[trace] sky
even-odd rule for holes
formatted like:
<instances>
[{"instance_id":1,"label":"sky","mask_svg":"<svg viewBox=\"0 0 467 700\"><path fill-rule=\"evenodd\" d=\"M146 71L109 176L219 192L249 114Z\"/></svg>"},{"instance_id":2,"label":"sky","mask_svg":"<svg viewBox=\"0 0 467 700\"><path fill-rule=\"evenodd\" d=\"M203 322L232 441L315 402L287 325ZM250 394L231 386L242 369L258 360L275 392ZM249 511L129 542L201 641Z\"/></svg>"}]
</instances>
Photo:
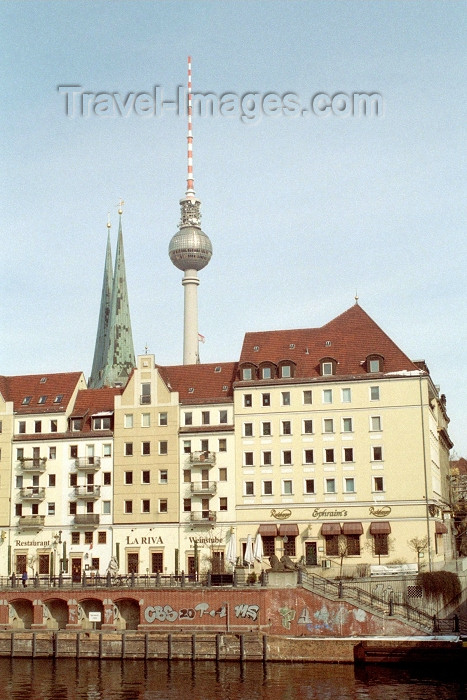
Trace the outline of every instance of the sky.
<instances>
[{"instance_id":1,"label":"sky","mask_svg":"<svg viewBox=\"0 0 467 700\"><path fill-rule=\"evenodd\" d=\"M213 95L217 111L193 116L195 190L202 203L202 227L214 245L211 263L199 273L199 330L207 340L201 347L201 362L237 361L246 331L323 326L357 301L412 360L425 359L435 383L446 396L456 454L467 457L466 344L466 154L467 16L465 3L409 2L169 1L0 2L1 79L0 136L2 251L0 257L2 286L0 372L5 375L91 370L100 302L108 218L115 252L120 198L124 200L123 229L128 288L135 353L153 352L158 364L182 363L183 309L182 274L168 260L168 246L179 222L179 201L186 189L186 115L170 104L187 82L187 56L192 55L193 93ZM373 113L364 115L353 103L355 94L373 95Z\"/></svg>"}]
</instances>

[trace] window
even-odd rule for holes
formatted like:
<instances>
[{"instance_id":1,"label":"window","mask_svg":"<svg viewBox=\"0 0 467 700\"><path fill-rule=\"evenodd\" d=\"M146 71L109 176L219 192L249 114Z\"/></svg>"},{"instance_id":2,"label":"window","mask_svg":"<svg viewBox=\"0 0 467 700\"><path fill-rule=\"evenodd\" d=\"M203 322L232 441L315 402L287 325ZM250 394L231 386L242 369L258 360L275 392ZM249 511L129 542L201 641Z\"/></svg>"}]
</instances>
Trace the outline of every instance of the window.
<instances>
[{"instance_id":1,"label":"window","mask_svg":"<svg viewBox=\"0 0 467 700\"><path fill-rule=\"evenodd\" d=\"M142 404L146 404L146 405L151 403L151 384L146 382L141 384L141 392L140 403Z\"/></svg>"},{"instance_id":2,"label":"window","mask_svg":"<svg viewBox=\"0 0 467 700\"><path fill-rule=\"evenodd\" d=\"M133 484L133 472L131 471L125 471L124 474L124 482L126 485L130 485Z\"/></svg>"},{"instance_id":3,"label":"window","mask_svg":"<svg viewBox=\"0 0 467 700\"><path fill-rule=\"evenodd\" d=\"M378 355L371 355L366 358L367 372L372 373L382 372L384 363L383 357Z\"/></svg>"},{"instance_id":4,"label":"window","mask_svg":"<svg viewBox=\"0 0 467 700\"><path fill-rule=\"evenodd\" d=\"M205 425L209 425L210 423L210 411L202 411L202 424Z\"/></svg>"},{"instance_id":5,"label":"window","mask_svg":"<svg viewBox=\"0 0 467 700\"><path fill-rule=\"evenodd\" d=\"M184 512L191 512L191 499L189 498L184 498L183 501L183 508Z\"/></svg>"},{"instance_id":6,"label":"window","mask_svg":"<svg viewBox=\"0 0 467 700\"><path fill-rule=\"evenodd\" d=\"M307 449L305 450L304 451L304 460L303 460L305 464L310 464L314 463L314 453L313 449Z\"/></svg>"},{"instance_id":7,"label":"window","mask_svg":"<svg viewBox=\"0 0 467 700\"><path fill-rule=\"evenodd\" d=\"M150 414L148 413L142 413L141 416L141 427L145 428L150 427Z\"/></svg>"},{"instance_id":8,"label":"window","mask_svg":"<svg viewBox=\"0 0 467 700\"><path fill-rule=\"evenodd\" d=\"M244 423L244 435L245 437L249 437L253 436L253 424L251 423Z\"/></svg>"},{"instance_id":9,"label":"window","mask_svg":"<svg viewBox=\"0 0 467 700\"><path fill-rule=\"evenodd\" d=\"M19 503L15 504L15 514L17 517L21 517L22 515L22 505L21 503L17 504Z\"/></svg>"},{"instance_id":10,"label":"window","mask_svg":"<svg viewBox=\"0 0 467 700\"><path fill-rule=\"evenodd\" d=\"M243 397L243 403L244 407L251 407L252 405L252 395L250 394L244 394Z\"/></svg>"},{"instance_id":11,"label":"window","mask_svg":"<svg viewBox=\"0 0 467 700\"><path fill-rule=\"evenodd\" d=\"M164 469L163 470L159 470L159 483L162 484L167 484L168 482L168 470Z\"/></svg>"},{"instance_id":12,"label":"window","mask_svg":"<svg viewBox=\"0 0 467 700\"><path fill-rule=\"evenodd\" d=\"M370 419L370 430L373 431L381 431L381 417L379 416L372 416Z\"/></svg>"},{"instance_id":13,"label":"window","mask_svg":"<svg viewBox=\"0 0 467 700\"><path fill-rule=\"evenodd\" d=\"M222 511L227 511L228 509L228 502L227 497L220 497L219 502L219 510Z\"/></svg>"},{"instance_id":14,"label":"window","mask_svg":"<svg viewBox=\"0 0 467 700\"><path fill-rule=\"evenodd\" d=\"M303 422L303 433L306 434L312 434L313 432L313 421L310 419L305 419Z\"/></svg>"},{"instance_id":15,"label":"window","mask_svg":"<svg viewBox=\"0 0 467 700\"><path fill-rule=\"evenodd\" d=\"M141 502L141 512L144 513L150 513L150 500L148 499L143 499Z\"/></svg>"},{"instance_id":16,"label":"window","mask_svg":"<svg viewBox=\"0 0 467 700\"><path fill-rule=\"evenodd\" d=\"M352 418L343 418L342 421L342 426L343 432L351 432L353 431Z\"/></svg>"},{"instance_id":17,"label":"window","mask_svg":"<svg viewBox=\"0 0 467 700\"><path fill-rule=\"evenodd\" d=\"M221 438L219 439L218 450L220 452L226 452L227 450L227 442L226 438Z\"/></svg>"},{"instance_id":18,"label":"window","mask_svg":"<svg viewBox=\"0 0 467 700\"><path fill-rule=\"evenodd\" d=\"M72 418L71 421L71 430L75 432L81 431L82 429L82 422L83 424L82 418Z\"/></svg>"},{"instance_id":19,"label":"window","mask_svg":"<svg viewBox=\"0 0 467 700\"><path fill-rule=\"evenodd\" d=\"M312 404L312 391L310 390L304 390L303 393L303 404L307 405Z\"/></svg>"},{"instance_id":20,"label":"window","mask_svg":"<svg viewBox=\"0 0 467 700\"><path fill-rule=\"evenodd\" d=\"M374 534L374 549L375 555L389 555L389 547L388 534Z\"/></svg>"},{"instance_id":21,"label":"window","mask_svg":"<svg viewBox=\"0 0 467 700\"><path fill-rule=\"evenodd\" d=\"M104 531L98 531L97 535L98 543L99 544L106 544L107 540L106 535L107 533Z\"/></svg>"},{"instance_id":22,"label":"window","mask_svg":"<svg viewBox=\"0 0 467 700\"><path fill-rule=\"evenodd\" d=\"M72 473L71 475L70 473L69 479L70 487L76 487L77 485L77 475L76 473Z\"/></svg>"},{"instance_id":23,"label":"window","mask_svg":"<svg viewBox=\"0 0 467 700\"><path fill-rule=\"evenodd\" d=\"M133 414L124 414L124 428L133 428Z\"/></svg>"},{"instance_id":24,"label":"window","mask_svg":"<svg viewBox=\"0 0 467 700\"><path fill-rule=\"evenodd\" d=\"M219 468L219 481L223 481L223 482L227 481L227 468Z\"/></svg>"},{"instance_id":25,"label":"window","mask_svg":"<svg viewBox=\"0 0 467 700\"><path fill-rule=\"evenodd\" d=\"M263 422L262 425L262 436L270 436L271 434L271 423L269 422Z\"/></svg>"},{"instance_id":26,"label":"window","mask_svg":"<svg viewBox=\"0 0 467 700\"><path fill-rule=\"evenodd\" d=\"M254 462L253 457L253 452L244 452L244 466L253 466Z\"/></svg>"},{"instance_id":27,"label":"window","mask_svg":"<svg viewBox=\"0 0 467 700\"><path fill-rule=\"evenodd\" d=\"M369 361L369 369L370 373L380 372L380 362L378 359L374 359Z\"/></svg>"},{"instance_id":28,"label":"window","mask_svg":"<svg viewBox=\"0 0 467 700\"><path fill-rule=\"evenodd\" d=\"M52 488L56 486L56 475L54 474L49 474L48 477L48 486Z\"/></svg>"},{"instance_id":29,"label":"window","mask_svg":"<svg viewBox=\"0 0 467 700\"><path fill-rule=\"evenodd\" d=\"M49 459L51 460L55 460L56 458L56 448L55 446L51 446L50 448L49 446Z\"/></svg>"},{"instance_id":30,"label":"window","mask_svg":"<svg viewBox=\"0 0 467 700\"><path fill-rule=\"evenodd\" d=\"M150 484L150 471L148 470L143 470L141 473L141 480L142 484Z\"/></svg>"},{"instance_id":31,"label":"window","mask_svg":"<svg viewBox=\"0 0 467 700\"><path fill-rule=\"evenodd\" d=\"M78 446L76 445L71 445L70 448L70 458L74 459L78 458Z\"/></svg>"},{"instance_id":32,"label":"window","mask_svg":"<svg viewBox=\"0 0 467 700\"><path fill-rule=\"evenodd\" d=\"M286 391L288 392L281 392L281 402L283 406L289 406L290 404L290 392Z\"/></svg>"},{"instance_id":33,"label":"window","mask_svg":"<svg viewBox=\"0 0 467 700\"><path fill-rule=\"evenodd\" d=\"M92 501L86 503L86 513L91 514L89 513L94 513L94 504Z\"/></svg>"},{"instance_id":34,"label":"window","mask_svg":"<svg viewBox=\"0 0 467 700\"><path fill-rule=\"evenodd\" d=\"M186 469L184 470L183 471L183 479L184 483L191 483L191 471L190 469Z\"/></svg>"},{"instance_id":35,"label":"window","mask_svg":"<svg viewBox=\"0 0 467 700\"><path fill-rule=\"evenodd\" d=\"M297 556L296 555L296 538L292 536L288 536L288 539L284 538L283 543L284 541L284 555L291 557Z\"/></svg>"},{"instance_id":36,"label":"window","mask_svg":"<svg viewBox=\"0 0 467 700\"><path fill-rule=\"evenodd\" d=\"M335 478L326 478L325 481L325 493L332 494L336 493L336 482Z\"/></svg>"},{"instance_id":37,"label":"window","mask_svg":"<svg viewBox=\"0 0 467 700\"><path fill-rule=\"evenodd\" d=\"M244 494L245 496L249 496L254 495L254 482L252 481L248 481L244 482Z\"/></svg>"},{"instance_id":38,"label":"window","mask_svg":"<svg viewBox=\"0 0 467 700\"><path fill-rule=\"evenodd\" d=\"M111 422L110 417L97 417L93 419L94 426L94 430L109 430L111 427Z\"/></svg>"},{"instance_id":39,"label":"window","mask_svg":"<svg viewBox=\"0 0 467 700\"><path fill-rule=\"evenodd\" d=\"M270 395L269 393L265 393L263 394L262 395L262 405L265 406L270 406Z\"/></svg>"},{"instance_id":40,"label":"window","mask_svg":"<svg viewBox=\"0 0 467 700\"><path fill-rule=\"evenodd\" d=\"M227 420L228 416L227 410L220 410L219 413L219 423L222 424L227 424Z\"/></svg>"},{"instance_id":41,"label":"window","mask_svg":"<svg viewBox=\"0 0 467 700\"><path fill-rule=\"evenodd\" d=\"M159 513L167 513L168 511L168 503L167 499L160 499L159 502Z\"/></svg>"},{"instance_id":42,"label":"window","mask_svg":"<svg viewBox=\"0 0 467 700\"><path fill-rule=\"evenodd\" d=\"M184 415L184 424L185 426L189 426L193 424L193 416L192 412L185 412Z\"/></svg>"},{"instance_id":43,"label":"window","mask_svg":"<svg viewBox=\"0 0 467 700\"><path fill-rule=\"evenodd\" d=\"M34 423L34 432L37 433L41 433L41 429L42 421L38 420L37 419Z\"/></svg>"},{"instance_id":44,"label":"window","mask_svg":"<svg viewBox=\"0 0 467 700\"><path fill-rule=\"evenodd\" d=\"M282 453L282 465L291 465L292 463L292 452L289 450L284 450Z\"/></svg>"},{"instance_id":45,"label":"window","mask_svg":"<svg viewBox=\"0 0 467 700\"><path fill-rule=\"evenodd\" d=\"M290 435L291 433L291 422L289 421L282 421L282 434L285 435Z\"/></svg>"},{"instance_id":46,"label":"window","mask_svg":"<svg viewBox=\"0 0 467 700\"><path fill-rule=\"evenodd\" d=\"M262 377L262 379L271 379L272 373L271 367L263 367L261 371Z\"/></svg>"},{"instance_id":47,"label":"window","mask_svg":"<svg viewBox=\"0 0 467 700\"><path fill-rule=\"evenodd\" d=\"M93 544L93 532L91 531L86 531L84 534L84 543L88 545Z\"/></svg>"},{"instance_id":48,"label":"window","mask_svg":"<svg viewBox=\"0 0 467 700\"><path fill-rule=\"evenodd\" d=\"M344 478L344 492L347 493L354 493L355 491L355 479L352 477L346 477L348 478Z\"/></svg>"},{"instance_id":49,"label":"window","mask_svg":"<svg viewBox=\"0 0 467 700\"><path fill-rule=\"evenodd\" d=\"M167 455L168 453L168 442L166 441L159 441L159 455Z\"/></svg>"},{"instance_id":50,"label":"window","mask_svg":"<svg viewBox=\"0 0 467 700\"><path fill-rule=\"evenodd\" d=\"M186 455L187 454L191 453L191 440L184 440L183 443L183 451Z\"/></svg>"},{"instance_id":51,"label":"window","mask_svg":"<svg viewBox=\"0 0 467 700\"><path fill-rule=\"evenodd\" d=\"M150 455L151 450L150 449L150 442L142 442L142 455Z\"/></svg>"},{"instance_id":52,"label":"window","mask_svg":"<svg viewBox=\"0 0 467 700\"><path fill-rule=\"evenodd\" d=\"M282 494L285 495L292 495L293 491L292 486L292 480L283 480L282 483Z\"/></svg>"},{"instance_id":53,"label":"window","mask_svg":"<svg viewBox=\"0 0 467 700\"><path fill-rule=\"evenodd\" d=\"M124 503L124 513L127 514L132 514L133 512L133 504L132 500L125 500Z\"/></svg>"},{"instance_id":54,"label":"window","mask_svg":"<svg viewBox=\"0 0 467 700\"><path fill-rule=\"evenodd\" d=\"M262 462L263 466L268 466L272 465L272 452L270 451L264 451L262 454Z\"/></svg>"},{"instance_id":55,"label":"window","mask_svg":"<svg viewBox=\"0 0 467 700\"><path fill-rule=\"evenodd\" d=\"M331 362L323 362L322 365L322 369L321 373L323 376L332 375L333 373L333 363Z\"/></svg>"},{"instance_id":56,"label":"window","mask_svg":"<svg viewBox=\"0 0 467 700\"><path fill-rule=\"evenodd\" d=\"M339 551L338 548L338 535L326 535L325 538L325 552L326 556L338 556Z\"/></svg>"},{"instance_id":57,"label":"window","mask_svg":"<svg viewBox=\"0 0 467 700\"><path fill-rule=\"evenodd\" d=\"M110 443L105 443L107 444L103 444L103 457L110 457L112 453L112 447Z\"/></svg>"},{"instance_id":58,"label":"window","mask_svg":"<svg viewBox=\"0 0 467 700\"><path fill-rule=\"evenodd\" d=\"M264 557L268 557L275 554L275 536L266 536L262 535L263 549Z\"/></svg>"},{"instance_id":59,"label":"window","mask_svg":"<svg viewBox=\"0 0 467 700\"><path fill-rule=\"evenodd\" d=\"M242 369L242 380L247 381L251 380L252 378L252 369L251 367L247 367Z\"/></svg>"},{"instance_id":60,"label":"window","mask_svg":"<svg viewBox=\"0 0 467 700\"><path fill-rule=\"evenodd\" d=\"M133 443L131 442L127 442L129 443L124 443L124 455L127 456L132 456L133 454Z\"/></svg>"},{"instance_id":61,"label":"window","mask_svg":"<svg viewBox=\"0 0 467 700\"><path fill-rule=\"evenodd\" d=\"M32 397L30 396L25 396L22 401L22 405L29 405L30 402Z\"/></svg>"},{"instance_id":62,"label":"window","mask_svg":"<svg viewBox=\"0 0 467 700\"><path fill-rule=\"evenodd\" d=\"M26 422L24 421L19 421L18 424L18 433L22 434L25 433L26 433Z\"/></svg>"},{"instance_id":63,"label":"window","mask_svg":"<svg viewBox=\"0 0 467 700\"><path fill-rule=\"evenodd\" d=\"M32 504L31 511L33 516L34 515L38 515L39 513L39 505L37 504Z\"/></svg>"},{"instance_id":64,"label":"window","mask_svg":"<svg viewBox=\"0 0 467 700\"><path fill-rule=\"evenodd\" d=\"M315 492L315 483L314 479L305 479L304 490L306 495L307 494L314 494Z\"/></svg>"},{"instance_id":65,"label":"window","mask_svg":"<svg viewBox=\"0 0 467 700\"><path fill-rule=\"evenodd\" d=\"M272 481L268 480L262 482L262 494L268 496L273 494L273 490Z\"/></svg>"},{"instance_id":66,"label":"window","mask_svg":"<svg viewBox=\"0 0 467 700\"><path fill-rule=\"evenodd\" d=\"M54 403L61 403L63 399L63 395L62 394L58 394L54 399Z\"/></svg>"},{"instance_id":67,"label":"window","mask_svg":"<svg viewBox=\"0 0 467 700\"><path fill-rule=\"evenodd\" d=\"M375 492L379 493L384 492L384 477L380 476L374 476L373 479L373 492Z\"/></svg>"},{"instance_id":68,"label":"window","mask_svg":"<svg viewBox=\"0 0 467 700\"><path fill-rule=\"evenodd\" d=\"M349 388L343 388L341 391L342 402L345 403L351 402L351 389Z\"/></svg>"},{"instance_id":69,"label":"window","mask_svg":"<svg viewBox=\"0 0 467 700\"><path fill-rule=\"evenodd\" d=\"M323 424L323 431L326 433L333 433L334 431L333 423L333 419L324 419Z\"/></svg>"},{"instance_id":70,"label":"window","mask_svg":"<svg viewBox=\"0 0 467 700\"><path fill-rule=\"evenodd\" d=\"M332 448L328 448L324 450L325 462L326 463L333 463L335 462L334 455L334 449Z\"/></svg>"},{"instance_id":71,"label":"window","mask_svg":"<svg viewBox=\"0 0 467 700\"><path fill-rule=\"evenodd\" d=\"M383 460L382 447L380 446L372 446L372 461L381 461Z\"/></svg>"},{"instance_id":72,"label":"window","mask_svg":"<svg viewBox=\"0 0 467 700\"><path fill-rule=\"evenodd\" d=\"M111 485L111 472L103 472L103 484L106 485Z\"/></svg>"},{"instance_id":73,"label":"window","mask_svg":"<svg viewBox=\"0 0 467 700\"><path fill-rule=\"evenodd\" d=\"M71 535L71 544L78 545L80 544L80 533L78 532L72 532Z\"/></svg>"},{"instance_id":74,"label":"window","mask_svg":"<svg viewBox=\"0 0 467 700\"><path fill-rule=\"evenodd\" d=\"M168 424L168 416L167 412L160 412L158 418L159 426L167 426Z\"/></svg>"},{"instance_id":75,"label":"window","mask_svg":"<svg viewBox=\"0 0 467 700\"><path fill-rule=\"evenodd\" d=\"M371 387L370 388L370 400L379 400L380 398L380 390L379 386L373 386Z\"/></svg>"},{"instance_id":76,"label":"window","mask_svg":"<svg viewBox=\"0 0 467 700\"><path fill-rule=\"evenodd\" d=\"M23 488L23 475L18 475L17 474L15 484L16 482L16 488Z\"/></svg>"},{"instance_id":77,"label":"window","mask_svg":"<svg viewBox=\"0 0 467 700\"><path fill-rule=\"evenodd\" d=\"M290 365L282 365L281 370L281 377L284 378L290 378L292 374L292 369Z\"/></svg>"},{"instance_id":78,"label":"window","mask_svg":"<svg viewBox=\"0 0 467 700\"><path fill-rule=\"evenodd\" d=\"M209 450L209 440L207 439L202 439L201 442L201 451L206 452L210 451Z\"/></svg>"},{"instance_id":79,"label":"window","mask_svg":"<svg viewBox=\"0 0 467 700\"><path fill-rule=\"evenodd\" d=\"M332 402L332 389L324 389L323 392L323 403L326 404L331 404Z\"/></svg>"},{"instance_id":80,"label":"window","mask_svg":"<svg viewBox=\"0 0 467 700\"><path fill-rule=\"evenodd\" d=\"M353 448L344 448L343 451L343 461L346 462L353 462L354 460L353 452Z\"/></svg>"},{"instance_id":81,"label":"window","mask_svg":"<svg viewBox=\"0 0 467 700\"><path fill-rule=\"evenodd\" d=\"M346 544L347 554L350 556L360 556L360 535L346 535Z\"/></svg>"},{"instance_id":82,"label":"window","mask_svg":"<svg viewBox=\"0 0 467 700\"><path fill-rule=\"evenodd\" d=\"M0 433L2 433L2 429L3 425L2 427L2 421L0 421Z\"/></svg>"},{"instance_id":83,"label":"window","mask_svg":"<svg viewBox=\"0 0 467 700\"><path fill-rule=\"evenodd\" d=\"M52 419L50 422L50 431L53 432L57 432L58 428L57 420L56 419Z\"/></svg>"}]
</instances>

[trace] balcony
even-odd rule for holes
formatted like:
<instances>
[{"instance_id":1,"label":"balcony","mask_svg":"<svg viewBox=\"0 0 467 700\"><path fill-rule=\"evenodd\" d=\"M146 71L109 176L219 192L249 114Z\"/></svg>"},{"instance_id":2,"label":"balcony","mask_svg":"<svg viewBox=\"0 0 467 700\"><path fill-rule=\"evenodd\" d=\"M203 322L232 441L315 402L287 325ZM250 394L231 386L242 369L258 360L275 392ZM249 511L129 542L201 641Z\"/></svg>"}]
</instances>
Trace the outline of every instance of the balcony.
<instances>
[{"instance_id":1,"label":"balcony","mask_svg":"<svg viewBox=\"0 0 467 700\"><path fill-rule=\"evenodd\" d=\"M29 515L25 516L19 516L19 527L24 528L41 529L44 525L45 519L45 515Z\"/></svg>"},{"instance_id":2,"label":"balcony","mask_svg":"<svg viewBox=\"0 0 467 700\"><path fill-rule=\"evenodd\" d=\"M201 510L203 511L192 511L190 514L190 520L192 523L203 524L211 525L216 522L217 516L215 511Z\"/></svg>"},{"instance_id":3,"label":"balcony","mask_svg":"<svg viewBox=\"0 0 467 700\"><path fill-rule=\"evenodd\" d=\"M26 487L20 489L20 499L28 501L42 501L45 497L45 487Z\"/></svg>"},{"instance_id":4,"label":"balcony","mask_svg":"<svg viewBox=\"0 0 467 700\"><path fill-rule=\"evenodd\" d=\"M211 495L216 493L217 489L217 482L213 481L201 481L199 482L192 482L190 485L190 492L193 494L209 494Z\"/></svg>"},{"instance_id":5,"label":"balcony","mask_svg":"<svg viewBox=\"0 0 467 700\"><path fill-rule=\"evenodd\" d=\"M18 465L22 470L32 472L44 472L46 468L47 458L45 457L34 457L30 458L22 458L18 461Z\"/></svg>"},{"instance_id":6,"label":"balcony","mask_svg":"<svg viewBox=\"0 0 467 700\"><path fill-rule=\"evenodd\" d=\"M94 500L100 498L100 486L88 485L89 486L74 487L73 493L75 497L79 499L90 500Z\"/></svg>"},{"instance_id":7,"label":"balcony","mask_svg":"<svg viewBox=\"0 0 467 700\"><path fill-rule=\"evenodd\" d=\"M85 471L89 472L93 472L100 469L101 463L101 457L88 456L90 457L78 458L74 460L74 464L77 470Z\"/></svg>"},{"instance_id":8,"label":"balcony","mask_svg":"<svg viewBox=\"0 0 467 700\"><path fill-rule=\"evenodd\" d=\"M216 453L207 451L200 451L198 452L194 452L190 453L190 464L214 465L216 462Z\"/></svg>"},{"instance_id":9,"label":"balcony","mask_svg":"<svg viewBox=\"0 0 467 700\"><path fill-rule=\"evenodd\" d=\"M74 517L74 524L78 526L99 526L100 518L99 514L89 513L84 514L76 514Z\"/></svg>"}]
</instances>

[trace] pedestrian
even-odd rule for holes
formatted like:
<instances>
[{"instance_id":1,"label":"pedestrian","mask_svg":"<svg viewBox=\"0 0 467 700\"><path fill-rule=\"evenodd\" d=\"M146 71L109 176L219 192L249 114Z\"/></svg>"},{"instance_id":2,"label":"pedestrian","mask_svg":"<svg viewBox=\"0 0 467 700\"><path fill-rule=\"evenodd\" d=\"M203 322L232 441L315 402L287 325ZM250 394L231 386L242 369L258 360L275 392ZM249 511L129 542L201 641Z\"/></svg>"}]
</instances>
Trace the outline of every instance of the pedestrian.
<instances>
[{"instance_id":1,"label":"pedestrian","mask_svg":"<svg viewBox=\"0 0 467 700\"><path fill-rule=\"evenodd\" d=\"M24 588L28 586L27 585L28 575L26 569L22 574L22 584Z\"/></svg>"}]
</instances>

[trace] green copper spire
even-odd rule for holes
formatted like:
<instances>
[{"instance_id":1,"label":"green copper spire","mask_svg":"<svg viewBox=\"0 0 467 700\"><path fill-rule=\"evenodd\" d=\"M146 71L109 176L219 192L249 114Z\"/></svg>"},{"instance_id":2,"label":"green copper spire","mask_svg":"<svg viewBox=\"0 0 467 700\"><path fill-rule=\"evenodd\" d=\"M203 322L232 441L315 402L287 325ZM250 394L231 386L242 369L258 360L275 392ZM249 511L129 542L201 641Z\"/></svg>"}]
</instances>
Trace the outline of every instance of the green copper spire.
<instances>
[{"instance_id":1,"label":"green copper spire","mask_svg":"<svg viewBox=\"0 0 467 700\"><path fill-rule=\"evenodd\" d=\"M107 352L102 375L102 385L106 386L125 385L131 372L135 366L135 359L129 307L125 267L122 228L122 215L121 202L119 210L120 217L114 275L113 279L109 326L109 338Z\"/></svg>"},{"instance_id":2,"label":"green copper spire","mask_svg":"<svg viewBox=\"0 0 467 700\"><path fill-rule=\"evenodd\" d=\"M105 362L106 362L109 339L109 326L111 305L112 289L112 262L110 236L110 231L111 225L109 220L107 224L108 232L107 243L100 309L96 341L92 369L88 384L89 388L98 388L102 386L102 380Z\"/></svg>"}]
</instances>

